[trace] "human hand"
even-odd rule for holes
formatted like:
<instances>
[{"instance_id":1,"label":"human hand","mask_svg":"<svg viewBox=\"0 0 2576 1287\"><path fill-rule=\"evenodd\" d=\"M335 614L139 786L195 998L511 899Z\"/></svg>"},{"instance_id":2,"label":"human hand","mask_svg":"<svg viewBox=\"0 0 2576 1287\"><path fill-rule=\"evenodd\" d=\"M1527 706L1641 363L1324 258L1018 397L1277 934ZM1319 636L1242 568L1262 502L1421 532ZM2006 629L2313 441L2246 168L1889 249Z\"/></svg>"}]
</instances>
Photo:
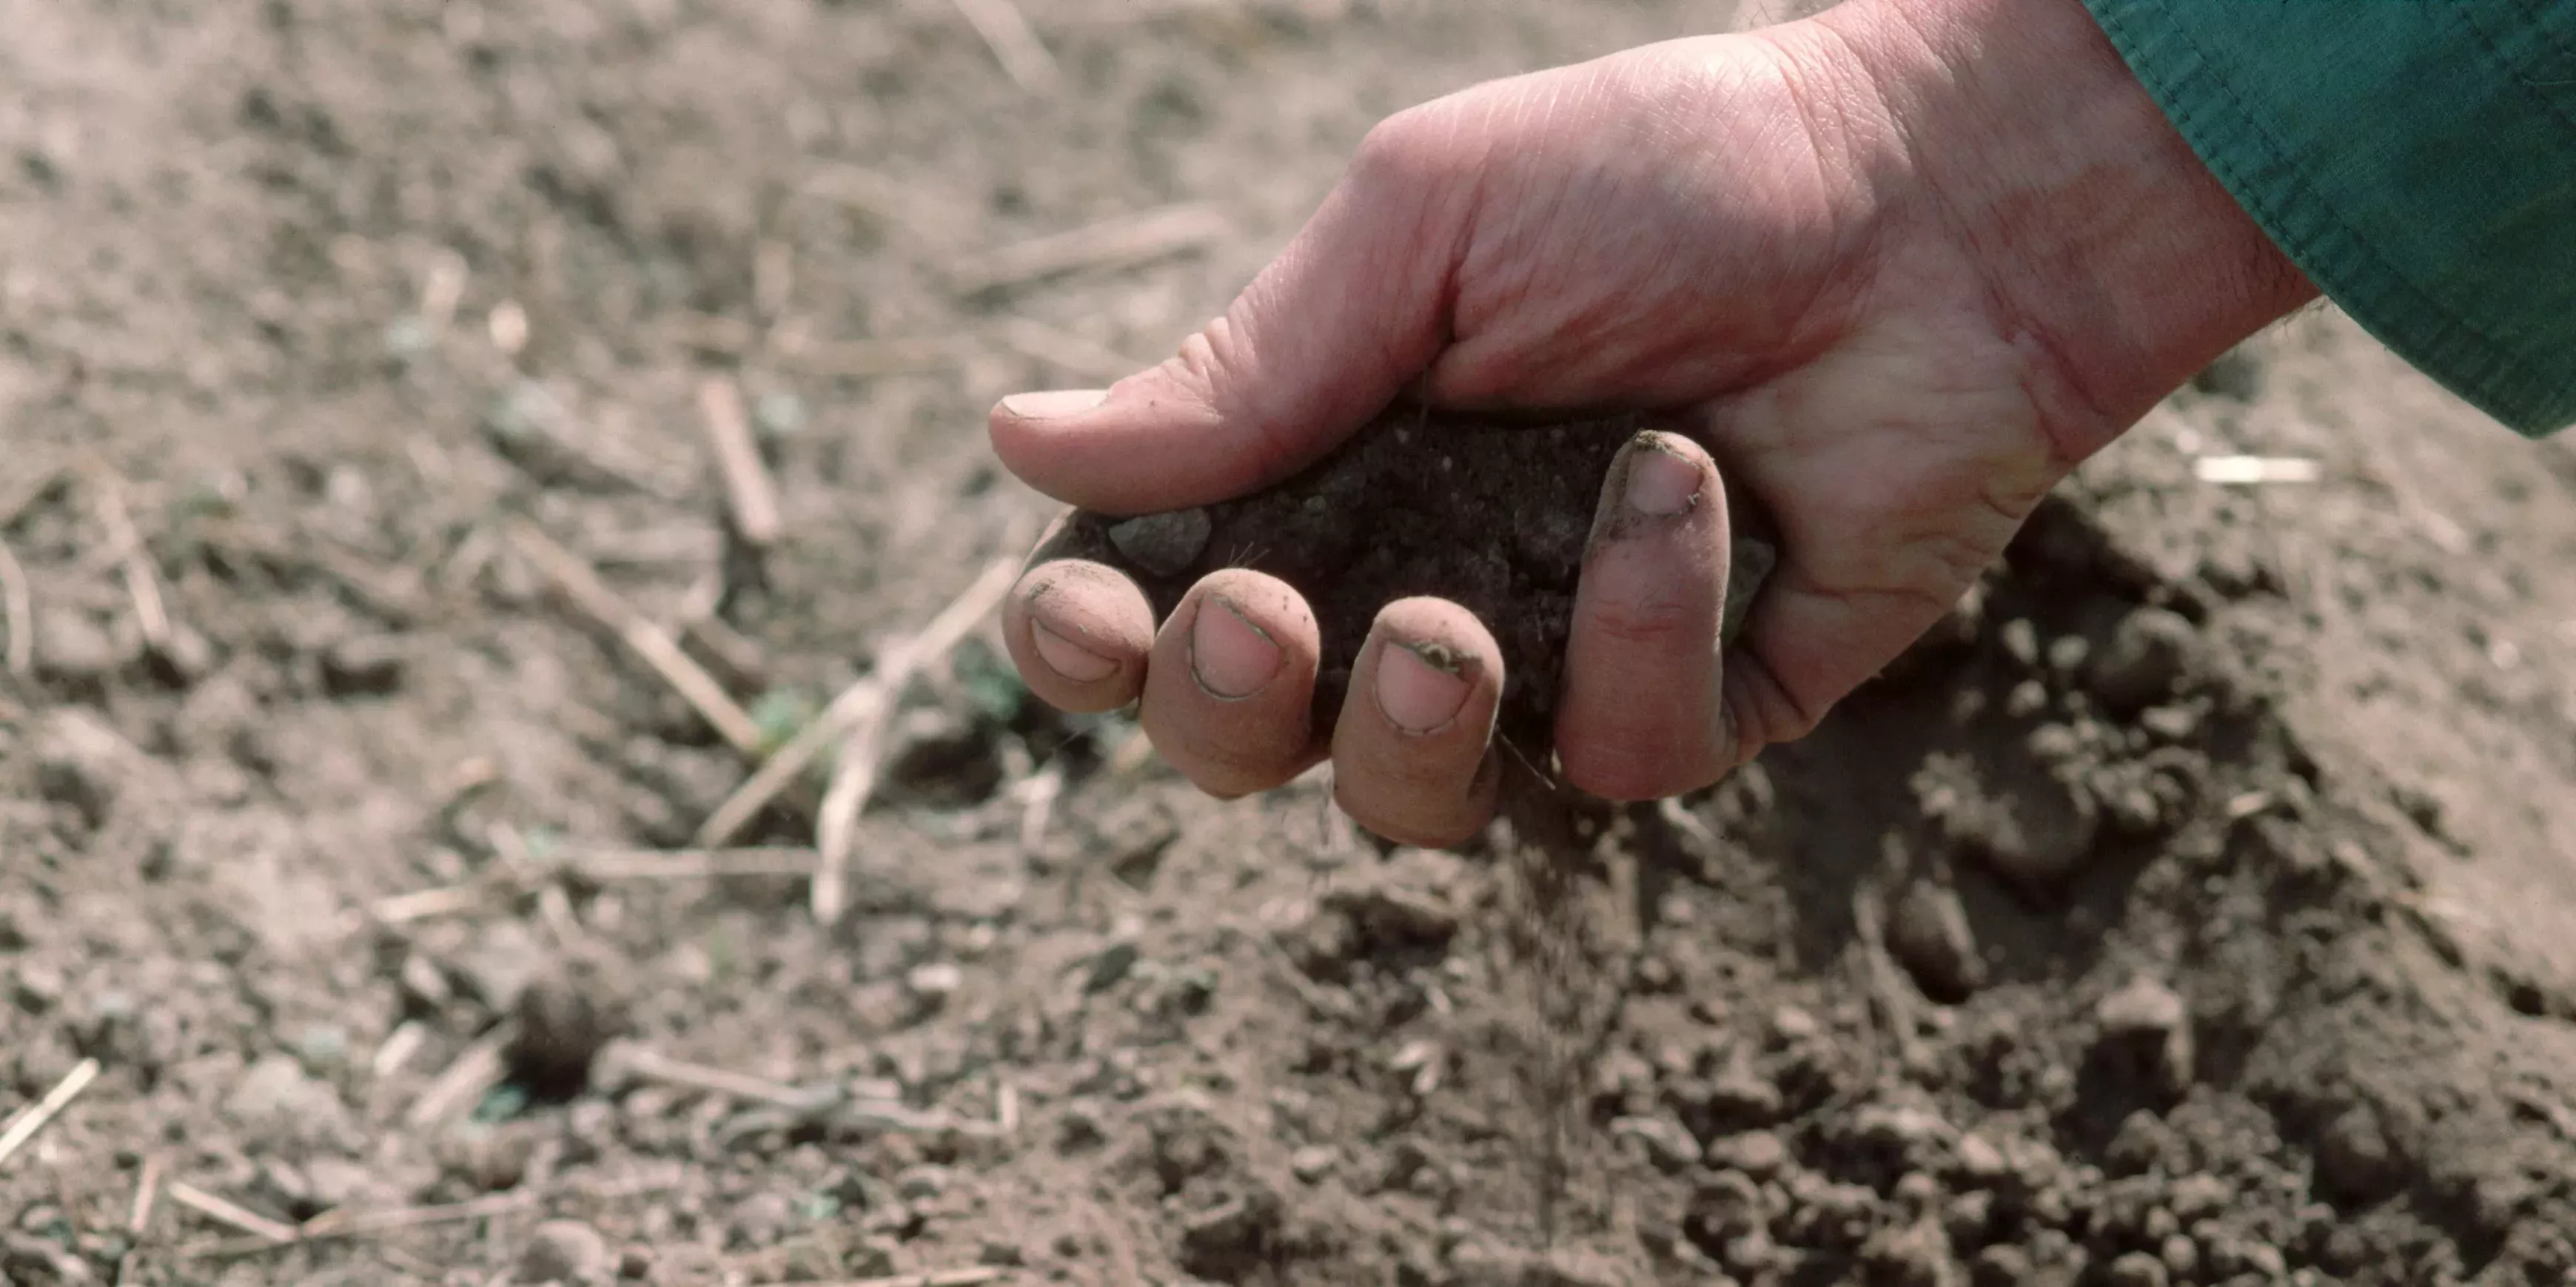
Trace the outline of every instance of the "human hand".
<instances>
[{"instance_id":1,"label":"human hand","mask_svg":"<svg viewBox=\"0 0 2576 1287\"><path fill-rule=\"evenodd\" d=\"M1473 408L1645 406L1678 411L1694 432L1640 441L1614 463L1607 497L1634 521L1602 524L1584 560L1554 732L1565 779L1608 798L1647 799L1705 786L1767 744L1799 736L1939 618L1996 556L2046 490L2210 358L2314 292L2195 161L2074 0L1856 0L1816 18L1740 35L1678 41L1473 89L1389 119L1312 221L1226 312L1162 365L1106 390L1018 395L995 409L990 430L1005 465L1043 491L1089 510L1132 514L1207 503L1259 488L1320 457L1401 392ZM1066 561L1033 568L1008 601L1005 633L1031 690L1066 710L1108 710L1140 697L1143 726L1173 765L1207 790L1232 796L1278 785L1330 754L1338 799L1361 825L1403 842L1451 844L1479 828L1494 807L1488 742L1503 675L1491 632L1457 604L1419 598L1387 605L1357 658L1349 697L1329 735L1310 726L1318 641L1312 611L1286 584L1243 568L1209 575L1158 629L1143 595L1106 566ZM1780 561L1722 667L1717 638L1730 522L1720 472L1775 525Z\"/></svg>"}]
</instances>

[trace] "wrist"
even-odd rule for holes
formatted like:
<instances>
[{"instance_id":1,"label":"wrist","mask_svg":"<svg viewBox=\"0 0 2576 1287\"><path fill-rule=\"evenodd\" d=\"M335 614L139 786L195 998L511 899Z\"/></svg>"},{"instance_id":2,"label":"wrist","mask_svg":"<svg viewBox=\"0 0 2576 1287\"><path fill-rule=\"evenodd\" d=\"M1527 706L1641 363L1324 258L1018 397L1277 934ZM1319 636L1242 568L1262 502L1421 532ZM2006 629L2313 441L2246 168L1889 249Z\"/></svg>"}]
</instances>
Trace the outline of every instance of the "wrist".
<instances>
[{"instance_id":1,"label":"wrist","mask_svg":"<svg viewBox=\"0 0 2576 1287\"><path fill-rule=\"evenodd\" d=\"M2318 292L2198 160L2078 0L1851 0L1816 19L1852 53L1875 85L1894 126L1908 191L1926 203L1916 214L1973 254L2001 313L2044 357L2057 389L2041 391L2061 441L2077 456L2101 446L2231 345L2315 297Z\"/></svg>"}]
</instances>

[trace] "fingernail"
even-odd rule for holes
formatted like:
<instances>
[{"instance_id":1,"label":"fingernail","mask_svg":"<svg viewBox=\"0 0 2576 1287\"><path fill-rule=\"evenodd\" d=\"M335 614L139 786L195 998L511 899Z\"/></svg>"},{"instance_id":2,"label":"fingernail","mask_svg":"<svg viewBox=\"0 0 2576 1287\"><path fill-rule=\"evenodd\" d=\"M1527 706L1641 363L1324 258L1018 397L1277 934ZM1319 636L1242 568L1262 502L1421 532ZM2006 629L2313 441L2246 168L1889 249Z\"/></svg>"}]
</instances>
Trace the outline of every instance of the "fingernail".
<instances>
[{"instance_id":1,"label":"fingernail","mask_svg":"<svg viewBox=\"0 0 2576 1287\"><path fill-rule=\"evenodd\" d=\"M1632 451L1626 483L1625 502L1631 510L1650 516L1669 516L1683 513L1695 507L1702 479L1700 471L1694 463L1665 451L1641 446Z\"/></svg>"},{"instance_id":2,"label":"fingernail","mask_svg":"<svg viewBox=\"0 0 2576 1287\"><path fill-rule=\"evenodd\" d=\"M1010 414L1020 419L1039 420L1067 417L1094 409L1106 401L1109 392L1104 389L1031 391L1002 398L1002 407Z\"/></svg>"},{"instance_id":3,"label":"fingernail","mask_svg":"<svg viewBox=\"0 0 2576 1287\"><path fill-rule=\"evenodd\" d=\"M1190 658L1192 672L1200 686L1210 694L1227 700L1248 697L1264 689L1282 667L1282 653L1278 645L1228 601L1212 594L1203 599L1192 628Z\"/></svg>"},{"instance_id":4,"label":"fingernail","mask_svg":"<svg viewBox=\"0 0 2576 1287\"><path fill-rule=\"evenodd\" d=\"M1389 720L1405 731L1419 733L1432 731L1454 720L1472 688L1455 655L1439 645L1395 643L1385 648L1378 662L1375 687L1378 704Z\"/></svg>"},{"instance_id":5,"label":"fingernail","mask_svg":"<svg viewBox=\"0 0 2576 1287\"><path fill-rule=\"evenodd\" d=\"M1030 622L1033 643L1040 659L1060 676L1078 683L1091 683L1108 677L1118 670L1117 662L1087 649L1037 619Z\"/></svg>"}]
</instances>

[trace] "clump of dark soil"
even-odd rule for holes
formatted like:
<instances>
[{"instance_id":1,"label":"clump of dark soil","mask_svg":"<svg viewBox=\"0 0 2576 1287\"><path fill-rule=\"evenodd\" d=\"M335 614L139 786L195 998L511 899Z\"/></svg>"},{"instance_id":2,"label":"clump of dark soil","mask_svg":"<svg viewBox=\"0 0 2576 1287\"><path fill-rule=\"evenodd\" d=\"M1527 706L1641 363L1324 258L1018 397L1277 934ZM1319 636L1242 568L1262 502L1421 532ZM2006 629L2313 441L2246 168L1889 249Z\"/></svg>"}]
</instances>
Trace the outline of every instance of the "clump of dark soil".
<instances>
[{"instance_id":1,"label":"clump of dark soil","mask_svg":"<svg viewBox=\"0 0 2576 1287\"><path fill-rule=\"evenodd\" d=\"M1498 730L1544 764L1576 587L1604 481L1619 450L1641 431L1664 426L1640 414L1543 419L1458 413L1400 401L1319 462L1260 492L1199 508L1134 517L1074 512L1036 557L1089 559L1116 567L1136 581L1160 616L1169 613L1199 578L1221 568L1245 567L1277 576L1305 596L1319 623L1322 656L1314 707L1324 728L1339 708L1356 655L1380 607L1418 594L1445 598L1472 611L1495 635L1508 672ZM1739 535L1729 590L1729 622L1749 602L1770 566L1770 546Z\"/></svg>"}]
</instances>

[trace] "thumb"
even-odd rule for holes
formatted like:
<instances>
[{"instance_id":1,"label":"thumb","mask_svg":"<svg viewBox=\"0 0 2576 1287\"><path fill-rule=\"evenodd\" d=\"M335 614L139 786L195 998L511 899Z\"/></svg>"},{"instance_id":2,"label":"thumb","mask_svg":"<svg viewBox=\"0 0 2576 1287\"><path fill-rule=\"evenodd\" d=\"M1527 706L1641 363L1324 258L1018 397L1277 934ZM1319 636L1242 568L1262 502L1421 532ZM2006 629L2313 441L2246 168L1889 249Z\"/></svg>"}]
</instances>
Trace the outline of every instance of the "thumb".
<instances>
[{"instance_id":1,"label":"thumb","mask_svg":"<svg viewBox=\"0 0 2576 1287\"><path fill-rule=\"evenodd\" d=\"M1220 317L1184 343L1175 357L1102 391L1059 391L1006 397L990 414L991 441L1004 465L1035 488L1076 506L1108 513L1140 513L1210 503L1270 484L1324 455L1392 401L1436 356L1444 341L1446 305L1469 183L1442 185L1425 177L1442 171L1389 154L1420 150L1385 141L1391 130L1382 125L1311 221Z\"/></svg>"}]
</instances>

